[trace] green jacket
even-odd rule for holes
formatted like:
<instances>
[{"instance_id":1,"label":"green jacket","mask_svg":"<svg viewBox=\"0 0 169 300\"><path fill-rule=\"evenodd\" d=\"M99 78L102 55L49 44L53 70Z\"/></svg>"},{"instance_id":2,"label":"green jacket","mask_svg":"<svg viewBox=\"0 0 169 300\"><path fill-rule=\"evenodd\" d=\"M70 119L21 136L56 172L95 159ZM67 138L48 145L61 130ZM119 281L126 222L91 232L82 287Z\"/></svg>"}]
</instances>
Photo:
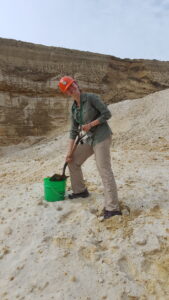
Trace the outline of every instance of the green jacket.
<instances>
[{"instance_id":1,"label":"green jacket","mask_svg":"<svg viewBox=\"0 0 169 300\"><path fill-rule=\"evenodd\" d=\"M94 146L98 143L102 141L112 134L112 132L107 122L107 120L111 117L111 113L107 107L107 106L101 99L98 95L91 93L81 93L80 98L80 109L77 105L75 100L72 106L71 123L70 135L70 139L75 139L78 133L78 129L79 125L83 125L91 122L97 119L100 121L100 124L96 126L91 128L91 130L87 132L87 137L84 142Z\"/></svg>"}]
</instances>

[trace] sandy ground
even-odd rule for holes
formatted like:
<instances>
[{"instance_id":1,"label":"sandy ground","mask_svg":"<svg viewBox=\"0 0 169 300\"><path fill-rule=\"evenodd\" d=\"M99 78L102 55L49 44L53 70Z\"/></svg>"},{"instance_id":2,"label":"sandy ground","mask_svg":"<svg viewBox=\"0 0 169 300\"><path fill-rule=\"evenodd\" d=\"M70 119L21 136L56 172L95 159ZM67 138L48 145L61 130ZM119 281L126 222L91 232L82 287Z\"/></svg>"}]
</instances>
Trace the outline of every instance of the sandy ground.
<instances>
[{"instance_id":1,"label":"sandy ground","mask_svg":"<svg viewBox=\"0 0 169 300\"><path fill-rule=\"evenodd\" d=\"M112 113L112 117L109 123L114 133L111 150L112 166L116 179L123 216L117 216L105 221L101 219L100 214L103 207L103 189L93 156L83 166L84 176L91 196L86 199L67 200L52 203L43 200L43 178L62 171L68 138L68 134L54 138L47 139L29 147L25 144L0 149L0 240L0 300L26 299L86 300L133 300L138 299L144 300L169 299L169 179L169 89L137 100L129 100L109 106ZM70 189L70 180L67 179L67 193Z\"/></svg>"}]
</instances>

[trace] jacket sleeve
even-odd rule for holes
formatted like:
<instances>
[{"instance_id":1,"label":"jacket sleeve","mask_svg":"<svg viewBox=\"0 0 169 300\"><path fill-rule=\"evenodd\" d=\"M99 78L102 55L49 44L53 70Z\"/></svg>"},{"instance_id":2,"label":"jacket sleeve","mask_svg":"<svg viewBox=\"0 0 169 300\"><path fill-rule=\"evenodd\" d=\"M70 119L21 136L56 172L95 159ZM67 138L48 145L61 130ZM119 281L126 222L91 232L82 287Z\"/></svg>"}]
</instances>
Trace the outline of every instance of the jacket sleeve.
<instances>
[{"instance_id":1,"label":"jacket sleeve","mask_svg":"<svg viewBox=\"0 0 169 300\"><path fill-rule=\"evenodd\" d=\"M70 134L69 135L70 139L71 139L75 140L77 135L78 135L78 127L79 125L73 117L73 115L71 115L71 123Z\"/></svg>"},{"instance_id":2,"label":"jacket sleeve","mask_svg":"<svg viewBox=\"0 0 169 300\"><path fill-rule=\"evenodd\" d=\"M107 106L101 99L98 95L94 95L91 99L92 105L97 109L100 114L100 116L96 119L99 120L100 124L104 123L105 121L106 123L106 120L110 119L112 115L111 114L110 110L107 107Z\"/></svg>"}]
</instances>

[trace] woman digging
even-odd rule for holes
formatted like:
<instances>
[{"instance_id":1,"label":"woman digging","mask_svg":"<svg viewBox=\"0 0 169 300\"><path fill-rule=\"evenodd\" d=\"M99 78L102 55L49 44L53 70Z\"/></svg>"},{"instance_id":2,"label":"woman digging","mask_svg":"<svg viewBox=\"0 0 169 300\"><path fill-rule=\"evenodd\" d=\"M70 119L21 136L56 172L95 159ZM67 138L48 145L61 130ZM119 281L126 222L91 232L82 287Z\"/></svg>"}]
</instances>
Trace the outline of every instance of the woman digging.
<instances>
[{"instance_id":1,"label":"woman digging","mask_svg":"<svg viewBox=\"0 0 169 300\"><path fill-rule=\"evenodd\" d=\"M68 152L66 157L66 161L68 164L72 189L73 193L68 196L70 199L79 198L85 198L89 196L89 193L85 185L81 168L82 164L93 154L95 155L96 164L103 183L104 191L104 219L107 219L113 216L122 214L119 208L117 189L111 166L110 148L112 140L112 132L107 122L107 121L111 116L111 114L107 107L103 102L98 95L91 93L82 93L78 84L72 77L65 76L60 79L59 84L60 90L65 94L71 97L74 101L72 105L72 115L71 113L72 123L70 133L70 139ZM79 127L88 134L83 144L79 144L73 154L71 154L76 137L78 134L78 129Z\"/></svg>"}]
</instances>

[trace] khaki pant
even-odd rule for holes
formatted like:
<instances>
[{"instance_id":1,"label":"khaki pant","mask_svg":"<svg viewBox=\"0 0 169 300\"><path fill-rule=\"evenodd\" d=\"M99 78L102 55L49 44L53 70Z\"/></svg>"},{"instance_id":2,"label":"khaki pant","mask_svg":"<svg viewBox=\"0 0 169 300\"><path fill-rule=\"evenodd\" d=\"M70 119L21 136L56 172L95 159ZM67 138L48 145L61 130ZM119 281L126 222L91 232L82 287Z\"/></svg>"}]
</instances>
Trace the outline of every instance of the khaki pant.
<instances>
[{"instance_id":1,"label":"khaki pant","mask_svg":"<svg viewBox=\"0 0 169 300\"><path fill-rule=\"evenodd\" d=\"M86 144L79 144L74 152L72 161L68 165L70 173L70 178L73 192L78 193L83 192L86 188L83 177L81 166L86 160L89 157L94 153L95 157L97 168L101 177L104 188L104 192L105 200L104 205L105 209L111 211L115 210L119 210L119 205L118 200L117 189L113 173L111 167L110 146L112 141L112 137L110 136L103 141L93 146Z\"/></svg>"}]
</instances>

